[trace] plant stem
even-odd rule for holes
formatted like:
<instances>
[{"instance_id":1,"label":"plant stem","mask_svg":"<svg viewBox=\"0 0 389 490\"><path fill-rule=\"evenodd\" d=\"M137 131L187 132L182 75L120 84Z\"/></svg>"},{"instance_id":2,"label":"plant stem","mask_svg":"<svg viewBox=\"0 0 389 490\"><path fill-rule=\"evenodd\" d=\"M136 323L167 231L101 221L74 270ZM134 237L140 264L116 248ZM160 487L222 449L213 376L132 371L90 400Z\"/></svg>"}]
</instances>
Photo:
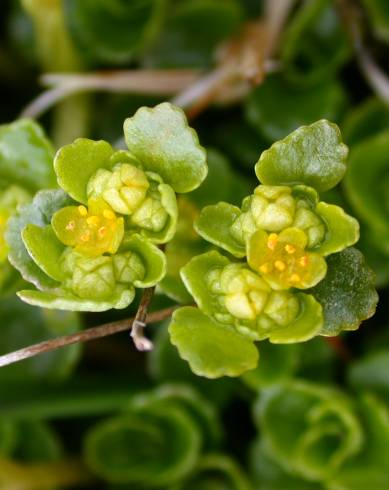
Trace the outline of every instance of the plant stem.
<instances>
[{"instance_id":1,"label":"plant stem","mask_svg":"<svg viewBox=\"0 0 389 490\"><path fill-rule=\"evenodd\" d=\"M93 327L77 333L63 336L26 347L2 356L0 356L0 367L6 366L35 356L43 353L52 351L62 347L74 344L80 342L84 342L108 336L113 334L131 329L135 320L138 316L134 318L122 320L101 325L97 327ZM173 306L154 312L150 313L142 320L146 323L153 323L161 321L171 316L171 315L178 306ZM147 315L147 304L145 312Z\"/></svg>"},{"instance_id":2,"label":"plant stem","mask_svg":"<svg viewBox=\"0 0 389 490\"><path fill-rule=\"evenodd\" d=\"M142 296L135 318L132 323L132 328L130 334L136 347L140 351L149 351L153 349L153 345L151 341L144 336L144 329L146 325L146 318L148 309L153 297L155 289L155 286L148 288L144 289Z\"/></svg>"},{"instance_id":3,"label":"plant stem","mask_svg":"<svg viewBox=\"0 0 389 490\"><path fill-rule=\"evenodd\" d=\"M83 74L73 73L59 74L46 74L41 77L43 84L50 87L29 103L23 110L19 117L37 118L53 106L70 95L94 91L99 91L117 93L136 93L156 95L170 95L182 90L195 82L199 75L198 71L194 70L140 70L106 71Z\"/></svg>"}]
</instances>

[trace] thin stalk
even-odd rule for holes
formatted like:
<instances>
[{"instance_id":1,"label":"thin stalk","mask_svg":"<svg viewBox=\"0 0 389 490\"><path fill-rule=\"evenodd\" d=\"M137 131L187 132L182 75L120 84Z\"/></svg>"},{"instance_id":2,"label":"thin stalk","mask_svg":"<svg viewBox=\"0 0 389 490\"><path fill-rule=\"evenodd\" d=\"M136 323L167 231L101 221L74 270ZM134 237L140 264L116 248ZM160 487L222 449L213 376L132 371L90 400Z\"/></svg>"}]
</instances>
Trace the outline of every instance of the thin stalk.
<instances>
[{"instance_id":1,"label":"thin stalk","mask_svg":"<svg viewBox=\"0 0 389 490\"><path fill-rule=\"evenodd\" d=\"M35 356L43 353L48 352L70 345L81 342L85 342L115 334L124 331L131 329L136 318L132 318L115 322L107 323L97 327L93 327L74 334L59 337L23 348L0 357L0 367L6 366ZM171 316L177 306L172 306L146 315L145 323L153 323L161 321Z\"/></svg>"}]
</instances>

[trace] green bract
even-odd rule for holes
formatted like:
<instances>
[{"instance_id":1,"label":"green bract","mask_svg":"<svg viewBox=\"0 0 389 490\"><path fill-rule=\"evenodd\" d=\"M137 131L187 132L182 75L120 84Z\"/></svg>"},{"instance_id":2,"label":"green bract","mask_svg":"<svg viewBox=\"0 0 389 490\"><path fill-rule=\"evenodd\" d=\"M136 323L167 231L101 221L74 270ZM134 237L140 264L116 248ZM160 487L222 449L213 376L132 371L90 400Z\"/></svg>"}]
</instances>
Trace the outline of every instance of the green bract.
<instances>
[{"instance_id":1,"label":"green bract","mask_svg":"<svg viewBox=\"0 0 389 490\"><path fill-rule=\"evenodd\" d=\"M352 330L373 313L377 300L371 275L356 251L348 248L359 239L359 223L338 206L319 201L317 190L329 189L338 183L345 171L344 159L348 149L341 141L339 129L334 124L321 120L309 126L300 128L262 153L255 171L264 183L255 189L253 194L243 199L241 208L225 202L204 207L195 223L195 229L204 239L225 250L235 257L233 261L215 250L192 258L180 271L186 287L198 305L199 310L184 308L175 313L170 328L171 339L184 359L188 360L194 372L210 377L225 375L235 376L255 366L257 359L253 342L266 339L273 343L294 343L308 340L317 335L328 335L344 330ZM327 262L336 264L327 278ZM241 345L240 349L230 346L231 342Z\"/></svg>"},{"instance_id":2,"label":"green bract","mask_svg":"<svg viewBox=\"0 0 389 490\"><path fill-rule=\"evenodd\" d=\"M187 192L199 186L207 173L204 149L199 145L196 134L188 127L184 113L166 102L152 109L143 108L125 122L125 133L129 151L115 151L107 142L80 139L58 150L54 160L54 168L62 191L43 191L37 194L32 203L22 209L19 216L11 220L7 237L11 248L10 259L13 265L19 269L25 279L35 284L40 291L20 291L19 296L26 302L44 307L85 311L101 311L111 308L125 308L134 299L135 287L145 288L157 284L164 276L166 269L165 256L156 244L169 242L176 231L177 217L176 191Z\"/></svg>"}]
</instances>

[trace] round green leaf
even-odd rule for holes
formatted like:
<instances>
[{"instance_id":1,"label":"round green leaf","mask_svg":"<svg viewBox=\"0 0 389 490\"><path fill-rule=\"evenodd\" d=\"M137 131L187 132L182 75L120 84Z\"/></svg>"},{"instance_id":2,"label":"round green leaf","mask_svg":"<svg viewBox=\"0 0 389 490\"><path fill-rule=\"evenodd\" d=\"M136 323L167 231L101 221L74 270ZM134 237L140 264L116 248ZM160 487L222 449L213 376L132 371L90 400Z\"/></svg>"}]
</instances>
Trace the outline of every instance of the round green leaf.
<instances>
[{"instance_id":1,"label":"round green leaf","mask_svg":"<svg viewBox=\"0 0 389 490\"><path fill-rule=\"evenodd\" d=\"M259 355L253 342L235 331L232 327L218 323L194 307L184 307L174 312L169 329L171 341L177 348L182 358L188 361L192 370L195 374L209 378L215 378L223 376L238 376L248 370L256 367Z\"/></svg>"},{"instance_id":2,"label":"round green leaf","mask_svg":"<svg viewBox=\"0 0 389 490\"><path fill-rule=\"evenodd\" d=\"M346 171L345 161L348 153L347 147L342 143L339 128L334 124L326 120L320 120L310 125L300 127L282 140L278 141L262 153L260 158L255 167L255 172L261 183L271 185L291 185L302 184L314 187L317 191L325 191L337 185L343 177Z\"/></svg>"},{"instance_id":3,"label":"round green leaf","mask_svg":"<svg viewBox=\"0 0 389 490\"><path fill-rule=\"evenodd\" d=\"M200 185L207 175L207 170L205 150L200 145L195 131L189 127L184 112L179 108L167 103L163 103L151 108L143 107L136 112L134 116L125 120L124 125L124 131L126 143L130 151L139 161L144 169L155 172L163 178L164 182L170 185L177 192L184 193L196 189Z\"/></svg>"},{"instance_id":4,"label":"round green leaf","mask_svg":"<svg viewBox=\"0 0 389 490\"><path fill-rule=\"evenodd\" d=\"M105 141L95 141L84 138L78 138L73 143L64 146L55 154L54 167L57 177L58 183L74 200L87 204L87 185L89 180L96 171L101 168L110 168L111 164L110 159L114 151L109 143Z\"/></svg>"},{"instance_id":5,"label":"round green leaf","mask_svg":"<svg viewBox=\"0 0 389 490\"><path fill-rule=\"evenodd\" d=\"M326 336L338 335L342 330L357 330L361 322L373 316L378 300L378 296L374 286L374 275L365 263L364 257L357 249L350 247L336 254L330 255L327 259L328 270L324 279L316 286L309 291L323 307L324 324L320 334Z\"/></svg>"}]
</instances>

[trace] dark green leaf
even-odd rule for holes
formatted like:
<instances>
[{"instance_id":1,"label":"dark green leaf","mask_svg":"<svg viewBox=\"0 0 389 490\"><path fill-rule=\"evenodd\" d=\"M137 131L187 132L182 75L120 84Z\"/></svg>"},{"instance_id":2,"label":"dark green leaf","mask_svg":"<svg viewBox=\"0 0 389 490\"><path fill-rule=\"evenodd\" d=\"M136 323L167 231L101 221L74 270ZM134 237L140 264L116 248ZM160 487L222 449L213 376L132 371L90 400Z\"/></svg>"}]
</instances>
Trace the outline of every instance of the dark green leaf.
<instances>
[{"instance_id":1,"label":"dark green leaf","mask_svg":"<svg viewBox=\"0 0 389 490\"><path fill-rule=\"evenodd\" d=\"M325 278L316 286L309 291L323 307L324 319L324 325L320 333L326 336L338 335L342 330L356 330L362 322L373 315L378 301L378 296L374 286L374 275L365 263L364 257L357 249L350 247L339 253L327 257L328 270Z\"/></svg>"}]
</instances>

